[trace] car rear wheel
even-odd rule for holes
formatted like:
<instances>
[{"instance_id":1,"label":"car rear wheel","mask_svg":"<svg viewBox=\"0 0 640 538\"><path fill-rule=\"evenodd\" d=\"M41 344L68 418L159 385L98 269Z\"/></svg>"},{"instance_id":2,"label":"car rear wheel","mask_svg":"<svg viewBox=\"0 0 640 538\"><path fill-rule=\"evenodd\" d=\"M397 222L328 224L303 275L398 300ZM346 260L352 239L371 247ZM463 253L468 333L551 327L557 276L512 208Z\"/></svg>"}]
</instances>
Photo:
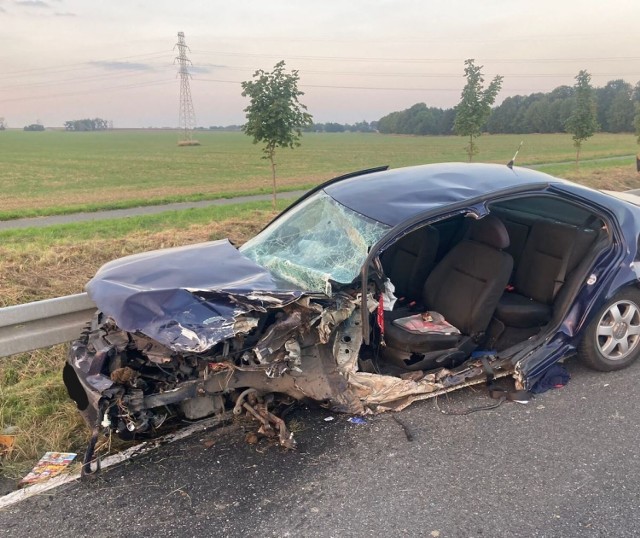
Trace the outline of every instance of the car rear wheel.
<instances>
[{"instance_id":1,"label":"car rear wheel","mask_svg":"<svg viewBox=\"0 0 640 538\"><path fill-rule=\"evenodd\" d=\"M585 364L598 371L610 371L622 369L634 362L640 354L640 289L627 289L617 295L603 307L588 327L578 350L579 355Z\"/></svg>"}]
</instances>

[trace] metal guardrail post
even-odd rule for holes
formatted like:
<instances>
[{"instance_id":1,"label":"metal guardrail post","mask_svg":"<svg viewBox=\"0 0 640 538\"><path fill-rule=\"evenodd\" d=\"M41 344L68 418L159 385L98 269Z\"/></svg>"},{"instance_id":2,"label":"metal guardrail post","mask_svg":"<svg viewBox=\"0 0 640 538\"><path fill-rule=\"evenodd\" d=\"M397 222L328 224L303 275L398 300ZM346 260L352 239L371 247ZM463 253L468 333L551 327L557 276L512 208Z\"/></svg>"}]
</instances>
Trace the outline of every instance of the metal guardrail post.
<instances>
[{"instance_id":1,"label":"metal guardrail post","mask_svg":"<svg viewBox=\"0 0 640 538\"><path fill-rule=\"evenodd\" d=\"M0 309L0 358L74 340L80 333L85 324L90 320L96 309L94 304L86 293L73 295L3 308Z\"/></svg>"}]
</instances>

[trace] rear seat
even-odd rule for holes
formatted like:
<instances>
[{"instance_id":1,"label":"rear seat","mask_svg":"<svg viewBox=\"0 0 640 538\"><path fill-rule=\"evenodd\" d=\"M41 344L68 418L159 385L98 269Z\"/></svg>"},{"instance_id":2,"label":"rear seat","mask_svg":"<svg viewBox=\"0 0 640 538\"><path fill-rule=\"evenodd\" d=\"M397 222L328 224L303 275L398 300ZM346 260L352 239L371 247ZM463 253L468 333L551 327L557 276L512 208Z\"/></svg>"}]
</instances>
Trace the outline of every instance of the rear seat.
<instances>
[{"instance_id":1,"label":"rear seat","mask_svg":"<svg viewBox=\"0 0 640 538\"><path fill-rule=\"evenodd\" d=\"M386 275L396 287L395 295L399 298L405 298L416 300L421 297L423 284L434 265L438 250L439 234L437 230L431 226L425 226L410 233L399 240L382 255L382 264Z\"/></svg>"},{"instance_id":2,"label":"rear seat","mask_svg":"<svg viewBox=\"0 0 640 538\"><path fill-rule=\"evenodd\" d=\"M508 327L524 328L539 327L549 322L553 313L553 302L566 278L586 254L596 238L595 230L587 228L580 228L546 220L538 220L533 225L527 239L513 279L513 291L505 292L499 302L494 316Z\"/></svg>"}]
</instances>

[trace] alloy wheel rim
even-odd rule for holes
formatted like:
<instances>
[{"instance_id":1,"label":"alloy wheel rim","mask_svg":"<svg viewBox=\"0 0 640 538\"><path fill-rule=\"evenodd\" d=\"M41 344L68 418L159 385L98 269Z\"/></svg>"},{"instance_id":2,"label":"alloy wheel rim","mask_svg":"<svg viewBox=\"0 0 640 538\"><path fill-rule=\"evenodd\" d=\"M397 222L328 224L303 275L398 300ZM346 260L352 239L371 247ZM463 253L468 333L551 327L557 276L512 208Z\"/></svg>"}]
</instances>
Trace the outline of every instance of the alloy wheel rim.
<instances>
[{"instance_id":1,"label":"alloy wheel rim","mask_svg":"<svg viewBox=\"0 0 640 538\"><path fill-rule=\"evenodd\" d=\"M634 302L623 300L610 305L599 321L596 333L596 342L599 352L606 358L613 361L623 360L635 350L640 342L640 309Z\"/></svg>"}]
</instances>

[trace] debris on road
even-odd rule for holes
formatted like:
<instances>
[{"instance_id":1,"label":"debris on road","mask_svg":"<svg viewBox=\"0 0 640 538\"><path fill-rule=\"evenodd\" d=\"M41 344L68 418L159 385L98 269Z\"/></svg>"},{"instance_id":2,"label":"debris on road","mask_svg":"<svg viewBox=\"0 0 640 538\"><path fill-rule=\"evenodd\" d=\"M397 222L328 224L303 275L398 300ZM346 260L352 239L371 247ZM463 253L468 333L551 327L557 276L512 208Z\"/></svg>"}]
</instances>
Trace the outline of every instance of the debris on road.
<instances>
[{"instance_id":1,"label":"debris on road","mask_svg":"<svg viewBox=\"0 0 640 538\"><path fill-rule=\"evenodd\" d=\"M15 435L0 435L0 458L9 456L13 450L13 446L15 442Z\"/></svg>"},{"instance_id":2,"label":"debris on road","mask_svg":"<svg viewBox=\"0 0 640 538\"><path fill-rule=\"evenodd\" d=\"M46 452L34 467L18 484L21 486L42 482L60 474L64 470L68 467L71 462L76 458L77 453L50 452Z\"/></svg>"},{"instance_id":3,"label":"debris on road","mask_svg":"<svg viewBox=\"0 0 640 538\"><path fill-rule=\"evenodd\" d=\"M539 394L547 391L551 389L556 389L561 388L569 382L570 378L569 372L561 364L555 364L547 370L531 389L530 393Z\"/></svg>"},{"instance_id":4,"label":"debris on road","mask_svg":"<svg viewBox=\"0 0 640 538\"><path fill-rule=\"evenodd\" d=\"M394 414L392 417L397 424L400 425L404 432L407 439L407 441L412 442L414 439L413 435L409 428L398 416Z\"/></svg>"}]
</instances>

